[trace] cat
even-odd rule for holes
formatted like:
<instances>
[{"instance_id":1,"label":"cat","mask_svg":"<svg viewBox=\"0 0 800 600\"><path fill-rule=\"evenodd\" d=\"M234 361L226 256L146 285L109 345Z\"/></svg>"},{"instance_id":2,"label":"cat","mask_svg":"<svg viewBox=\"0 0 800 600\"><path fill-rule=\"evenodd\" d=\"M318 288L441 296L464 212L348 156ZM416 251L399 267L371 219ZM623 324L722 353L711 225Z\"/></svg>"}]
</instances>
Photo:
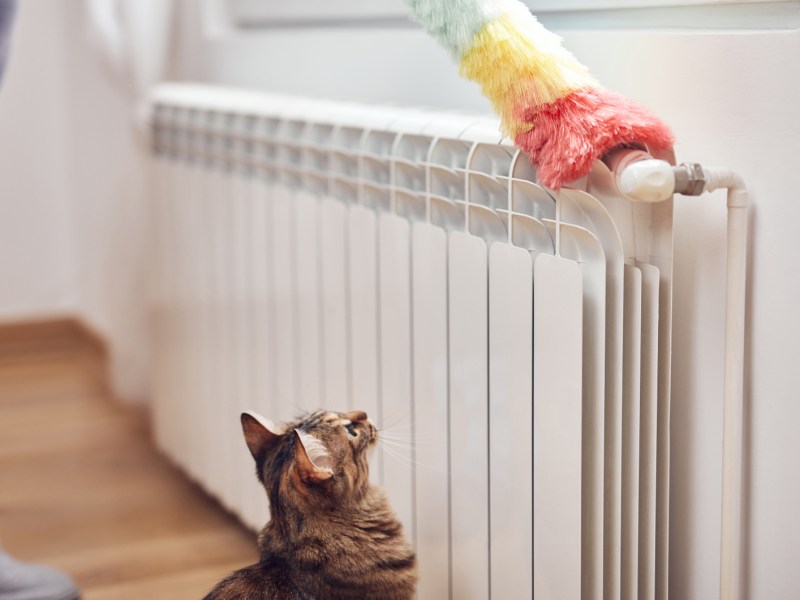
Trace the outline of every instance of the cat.
<instances>
[{"instance_id":1,"label":"cat","mask_svg":"<svg viewBox=\"0 0 800 600\"><path fill-rule=\"evenodd\" d=\"M402 526L395 516L382 490L370 484L367 452L377 441L377 430L362 410L344 413L318 411L278 429L255 413L242 413L241 420L245 441L256 463L256 473L270 500L271 519L259 535L260 562L235 572L221 582L206 596L205 600L405 600L414 598L417 579L416 556L404 537Z\"/></svg>"}]
</instances>

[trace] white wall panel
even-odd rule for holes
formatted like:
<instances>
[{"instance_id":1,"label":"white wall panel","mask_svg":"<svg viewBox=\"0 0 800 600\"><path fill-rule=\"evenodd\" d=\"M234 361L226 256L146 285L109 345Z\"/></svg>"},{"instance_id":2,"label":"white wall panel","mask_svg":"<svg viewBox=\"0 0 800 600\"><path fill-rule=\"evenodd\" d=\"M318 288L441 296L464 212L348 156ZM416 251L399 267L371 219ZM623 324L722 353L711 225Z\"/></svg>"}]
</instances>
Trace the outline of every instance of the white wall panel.
<instances>
[{"instance_id":1,"label":"white wall panel","mask_svg":"<svg viewBox=\"0 0 800 600\"><path fill-rule=\"evenodd\" d=\"M401 16L406 14L408 8L399 0L338 0L335 4L322 0L295 0L290 3L265 2L258 0L230 0L233 19L239 23L251 26L259 24L264 25L277 22L303 22L338 21L351 19L366 19L390 16Z\"/></svg>"},{"instance_id":2,"label":"white wall panel","mask_svg":"<svg viewBox=\"0 0 800 600\"><path fill-rule=\"evenodd\" d=\"M528 5L535 11L558 11L567 10L572 11L606 9L632 9L654 7L669 7L699 5L727 4L742 3L742 0L529 0ZM769 2L773 0L745 0L752 3Z\"/></svg>"}]
</instances>

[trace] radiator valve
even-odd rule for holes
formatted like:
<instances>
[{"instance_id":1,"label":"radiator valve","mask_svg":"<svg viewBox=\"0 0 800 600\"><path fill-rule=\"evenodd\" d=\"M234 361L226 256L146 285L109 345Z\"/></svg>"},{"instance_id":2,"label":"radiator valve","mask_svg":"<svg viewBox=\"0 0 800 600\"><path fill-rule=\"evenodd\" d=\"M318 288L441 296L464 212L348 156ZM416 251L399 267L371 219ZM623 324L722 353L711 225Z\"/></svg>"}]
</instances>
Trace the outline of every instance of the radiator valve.
<instances>
[{"instance_id":1,"label":"radiator valve","mask_svg":"<svg viewBox=\"0 0 800 600\"><path fill-rule=\"evenodd\" d=\"M673 192L689 196L698 196L704 193L707 179L705 171L701 165L697 163L683 163L676 167L672 167L674 174L675 183Z\"/></svg>"},{"instance_id":2,"label":"radiator valve","mask_svg":"<svg viewBox=\"0 0 800 600\"><path fill-rule=\"evenodd\" d=\"M641 153L637 151L624 158L616 165L615 178L618 190L624 197L634 201L654 203L666 200L676 193L691 196L697 196L707 191L708 173L699 163L684 163L678 166L672 166L668 162L651 158L641 158Z\"/></svg>"}]
</instances>

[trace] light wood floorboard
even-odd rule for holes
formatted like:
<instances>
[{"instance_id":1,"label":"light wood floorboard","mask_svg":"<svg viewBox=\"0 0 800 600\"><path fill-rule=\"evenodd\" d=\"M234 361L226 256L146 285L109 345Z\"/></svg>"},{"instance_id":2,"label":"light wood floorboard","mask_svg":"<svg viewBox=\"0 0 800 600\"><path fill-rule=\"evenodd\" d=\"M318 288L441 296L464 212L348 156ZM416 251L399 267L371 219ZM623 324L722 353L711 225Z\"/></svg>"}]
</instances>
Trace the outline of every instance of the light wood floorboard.
<instances>
[{"instance_id":1,"label":"light wood floorboard","mask_svg":"<svg viewBox=\"0 0 800 600\"><path fill-rule=\"evenodd\" d=\"M84 600L149 599L198 599L230 571L256 561L255 537L154 450L145 416L139 411L114 403L107 390L99 355L81 340L67 340L59 333L59 341L16 352L7 344L0 350L0 543L17 558L49 564L68 571L82 587Z\"/></svg>"}]
</instances>

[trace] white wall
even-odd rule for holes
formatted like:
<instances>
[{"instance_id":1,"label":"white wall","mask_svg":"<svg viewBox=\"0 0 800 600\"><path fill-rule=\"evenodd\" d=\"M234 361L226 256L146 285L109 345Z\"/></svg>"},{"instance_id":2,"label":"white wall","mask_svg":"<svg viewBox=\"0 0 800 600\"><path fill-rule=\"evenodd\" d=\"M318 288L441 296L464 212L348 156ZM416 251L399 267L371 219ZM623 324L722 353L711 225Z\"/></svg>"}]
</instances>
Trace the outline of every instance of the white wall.
<instances>
[{"instance_id":1,"label":"white wall","mask_svg":"<svg viewBox=\"0 0 800 600\"><path fill-rule=\"evenodd\" d=\"M800 153L800 70L796 65L800 50L799 30L682 30L563 31L567 45L608 86L644 102L675 128L679 160L729 166L740 171L753 190L748 335L746 519L747 565L744 575L749 598L776 600L800 598L800 518L797 513L800 502L800 438L795 433L800 417L800 394L795 367L800 328L796 300L800 295L800 281L795 274L800 252L794 229L800 221L800 203L796 198L796 174ZM721 465L721 425L725 223L724 199L720 195L676 201L676 276L672 434L671 597L681 600L706 600L718 596ZM202 36L198 3L184 0L179 63L182 78L350 100L419 104L456 109L486 110L487 105L474 86L459 79L444 53L419 30L404 28L370 29L322 28L281 29Z\"/></svg>"},{"instance_id":2,"label":"white wall","mask_svg":"<svg viewBox=\"0 0 800 600\"><path fill-rule=\"evenodd\" d=\"M149 394L149 353L147 257L150 248L145 164L142 152L146 138L138 122L138 100L126 75L114 72L100 51L92 43L82 1L71 0L62 25L71 34L67 36L67 55L71 57L67 95L70 129L70 211L73 245L79 270L75 283L80 291L80 314L109 341L111 349L111 379L116 393L129 400L145 400Z\"/></svg>"},{"instance_id":3,"label":"white wall","mask_svg":"<svg viewBox=\"0 0 800 600\"><path fill-rule=\"evenodd\" d=\"M32 2L19 11L14 46L4 80L0 86L0 319L25 318L75 311L79 297L72 283L75 261L69 222L69 171L66 156L69 132L64 90L66 85L65 31L57 19L51 18L56 2Z\"/></svg>"},{"instance_id":4,"label":"white wall","mask_svg":"<svg viewBox=\"0 0 800 600\"><path fill-rule=\"evenodd\" d=\"M28 0L20 3L14 46L5 81L0 89L0 309L0 318L5 321L68 315L80 317L110 342L112 381L115 393L128 400L146 399L149 385L146 301L147 208L142 190L145 179L135 126L135 99L124 79L114 75L91 44L82 0Z\"/></svg>"}]
</instances>

